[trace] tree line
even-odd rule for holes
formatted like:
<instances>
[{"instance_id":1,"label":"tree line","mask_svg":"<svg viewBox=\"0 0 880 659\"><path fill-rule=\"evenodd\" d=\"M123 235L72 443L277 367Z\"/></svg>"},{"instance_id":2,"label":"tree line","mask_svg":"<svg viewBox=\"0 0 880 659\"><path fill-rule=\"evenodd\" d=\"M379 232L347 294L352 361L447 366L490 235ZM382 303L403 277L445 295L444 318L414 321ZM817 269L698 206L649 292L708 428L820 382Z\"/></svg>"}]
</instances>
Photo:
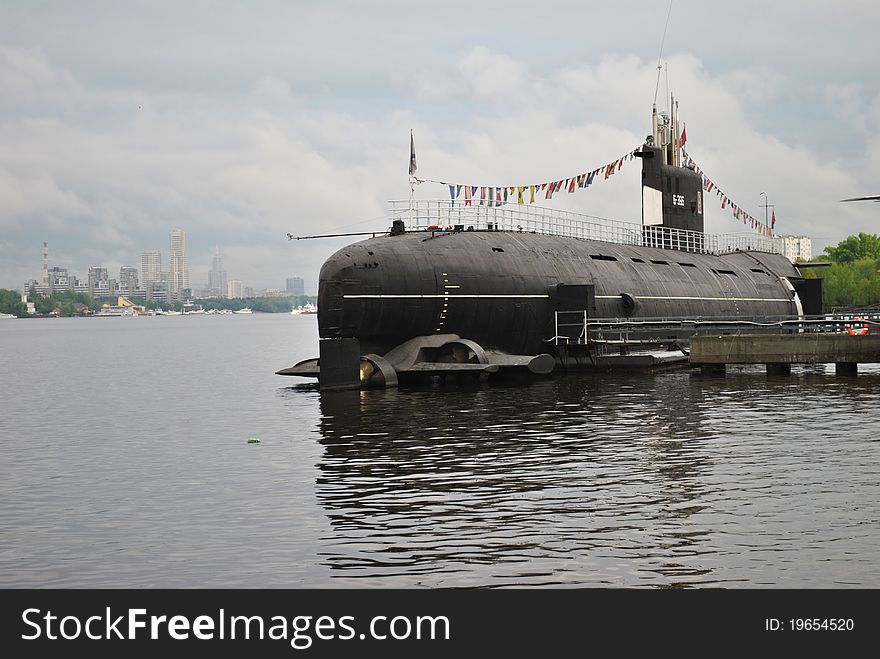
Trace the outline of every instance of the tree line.
<instances>
[{"instance_id":1,"label":"tree line","mask_svg":"<svg viewBox=\"0 0 880 659\"><path fill-rule=\"evenodd\" d=\"M34 303L36 316L46 316L54 312L58 315L65 316L81 315L84 309L91 311L98 309L101 304L88 294L65 290L54 291L50 296L43 296L36 293L32 288L28 295L28 301ZM15 290L0 289L0 313L14 314L19 317L28 317L26 305L21 302L21 294Z\"/></svg>"},{"instance_id":2,"label":"tree line","mask_svg":"<svg viewBox=\"0 0 880 659\"><path fill-rule=\"evenodd\" d=\"M76 316L99 311L103 304L116 304L116 298L104 299L97 299L85 293L77 293L67 290L54 291L48 296L39 295L32 287L28 294L28 301L34 303L36 316L58 315L63 316ZM266 298L215 298L199 299L192 301L197 309L200 305L205 310L216 309L220 310L227 309L235 311L247 307L255 311L269 313L288 313L295 307L316 302L317 297L304 295ZM11 314L20 317L27 317L27 307L21 300L21 294L15 290L0 289L0 313ZM130 297L131 302L144 305L148 309L176 310L181 312L183 305L179 302L146 301L136 297Z\"/></svg>"}]
</instances>

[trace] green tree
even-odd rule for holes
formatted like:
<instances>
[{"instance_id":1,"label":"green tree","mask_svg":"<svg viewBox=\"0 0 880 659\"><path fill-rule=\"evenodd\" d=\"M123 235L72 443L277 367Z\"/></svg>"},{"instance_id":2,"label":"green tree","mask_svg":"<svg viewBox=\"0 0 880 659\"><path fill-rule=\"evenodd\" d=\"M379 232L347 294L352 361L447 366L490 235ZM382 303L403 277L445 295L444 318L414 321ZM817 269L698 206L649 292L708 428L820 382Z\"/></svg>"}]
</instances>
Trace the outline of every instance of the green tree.
<instances>
[{"instance_id":1,"label":"green tree","mask_svg":"<svg viewBox=\"0 0 880 659\"><path fill-rule=\"evenodd\" d=\"M837 245L826 247L824 251L828 258L836 263L850 263L864 259L880 259L880 236L873 234L867 234L862 232L855 236L851 235Z\"/></svg>"},{"instance_id":2,"label":"green tree","mask_svg":"<svg viewBox=\"0 0 880 659\"><path fill-rule=\"evenodd\" d=\"M880 259L864 258L852 262L834 263L828 268L804 269L804 276L810 278L820 277L824 279L824 296L826 307L844 307L873 305L880 304Z\"/></svg>"},{"instance_id":3,"label":"green tree","mask_svg":"<svg viewBox=\"0 0 880 659\"><path fill-rule=\"evenodd\" d=\"M75 293L69 290L55 290L48 296L42 296L32 289L28 296L28 300L34 303L36 315L47 315L55 311L64 316L81 315L79 304L93 311L100 309L101 303L85 293Z\"/></svg>"},{"instance_id":4,"label":"green tree","mask_svg":"<svg viewBox=\"0 0 880 659\"><path fill-rule=\"evenodd\" d=\"M803 269L804 277L813 278L820 277L824 279L824 299L827 307L854 307L880 304L880 235L861 233L856 236L851 235L837 245L826 247L824 254L812 260L816 261L831 260L831 267Z\"/></svg>"},{"instance_id":5,"label":"green tree","mask_svg":"<svg viewBox=\"0 0 880 659\"><path fill-rule=\"evenodd\" d=\"M20 294L16 291L5 289L0 289L0 313L9 314L13 314L19 317L23 317L27 315L26 310L26 305L22 303Z\"/></svg>"}]
</instances>

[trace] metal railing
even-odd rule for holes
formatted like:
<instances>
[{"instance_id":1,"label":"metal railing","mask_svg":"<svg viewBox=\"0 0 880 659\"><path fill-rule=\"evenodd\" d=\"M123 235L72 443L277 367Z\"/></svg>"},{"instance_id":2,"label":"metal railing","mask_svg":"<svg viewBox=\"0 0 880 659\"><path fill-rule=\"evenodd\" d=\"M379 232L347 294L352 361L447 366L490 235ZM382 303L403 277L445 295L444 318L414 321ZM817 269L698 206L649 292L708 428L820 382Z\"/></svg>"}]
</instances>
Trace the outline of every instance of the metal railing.
<instances>
[{"instance_id":1,"label":"metal railing","mask_svg":"<svg viewBox=\"0 0 880 659\"><path fill-rule=\"evenodd\" d=\"M480 205L478 200L474 200L473 205L466 206L462 200L454 202L448 200L413 200L411 206L408 200L390 200L392 219L402 219L410 230L452 230L456 227L466 230L491 230L535 233L628 245L664 248L699 253L717 254L748 250L782 254L782 245L777 239L748 234L711 234L659 226L646 226L569 211L531 205L507 204L499 206Z\"/></svg>"},{"instance_id":2,"label":"metal railing","mask_svg":"<svg viewBox=\"0 0 880 659\"><path fill-rule=\"evenodd\" d=\"M588 314L586 310L581 310L577 311L558 311L554 312L554 336L552 340L558 345L567 345L572 344L579 345L587 342ZM576 330L573 336L571 330Z\"/></svg>"},{"instance_id":3,"label":"metal railing","mask_svg":"<svg viewBox=\"0 0 880 659\"><path fill-rule=\"evenodd\" d=\"M880 332L880 312L868 313L834 313L806 316L756 316L675 318L671 317L618 318L603 318L587 319L587 311L556 311L555 316L555 336L547 341L559 345L582 345L600 343L632 343L662 342L692 335L709 334L716 335L754 333L872 333ZM566 335L560 328L582 324L584 329L578 336ZM578 316L578 323L568 320L573 316Z\"/></svg>"}]
</instances>

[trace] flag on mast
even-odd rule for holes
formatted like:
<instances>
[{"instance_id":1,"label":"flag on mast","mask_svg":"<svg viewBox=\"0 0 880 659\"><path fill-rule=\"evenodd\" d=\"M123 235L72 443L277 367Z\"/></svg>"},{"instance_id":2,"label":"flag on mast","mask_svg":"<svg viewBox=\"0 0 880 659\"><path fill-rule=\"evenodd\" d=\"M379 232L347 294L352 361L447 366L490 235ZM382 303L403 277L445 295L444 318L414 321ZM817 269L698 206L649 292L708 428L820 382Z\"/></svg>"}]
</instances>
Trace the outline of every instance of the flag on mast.
<instances>
[{"instance_id":1,"label":"flag on mast","mask_svg":"<svg viewBox=\"0 0 880 659\"><path fill-rule=\"evenodd\" d=\"M686 131L686 124L683 124L683 126L680 139L680 148L684 148L687 140Z\"/></svg>"},{"instance_id":2,"label":"flag on mast","mask_svg":"<svg viewBox=\"0 0 880 659\"><path fill-rule=\"evenodd\" d=\"M771 229L775 229L775 208L772 212L771 217Z\"/></svg>"},{"instance_id":3,"label":"flag on mast","mask_svg":"<svg viewBox=\"0 0 880 659\"><path fill-rule=\"evenodd\" d=\"M411 131L411 149L409 165L409 175L413 177L417 169L416 154L414 146L414 140L412 130Z\"/></svg>"}]
</instances>

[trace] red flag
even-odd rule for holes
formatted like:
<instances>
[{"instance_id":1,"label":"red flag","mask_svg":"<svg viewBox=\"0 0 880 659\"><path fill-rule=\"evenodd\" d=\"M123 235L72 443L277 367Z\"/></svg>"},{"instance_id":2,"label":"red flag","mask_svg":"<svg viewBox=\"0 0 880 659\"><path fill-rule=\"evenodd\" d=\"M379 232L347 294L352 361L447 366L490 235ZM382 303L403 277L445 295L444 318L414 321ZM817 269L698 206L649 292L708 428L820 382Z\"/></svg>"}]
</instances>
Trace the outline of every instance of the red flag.
<instances>
[{"instance_id":1,"label":"red flag","mask_svg":"<svg viewBox=\"0 0 880 659\"><path fill-rule=\"evenodd\" d=\"M775 228L775 208L772 212L771 219L771 229Z\"/></svg>"},{"instance_id":2,"label":"red flag","mask_svg":"<svg viewBox=\"0 0 880 659\"><path fill-rule=\"evenodd\" d=\"M683 125L683 127L680 140L680 148L684 148L687 139L686 134L686 125Z\"/></svg>"}]
</instances>

